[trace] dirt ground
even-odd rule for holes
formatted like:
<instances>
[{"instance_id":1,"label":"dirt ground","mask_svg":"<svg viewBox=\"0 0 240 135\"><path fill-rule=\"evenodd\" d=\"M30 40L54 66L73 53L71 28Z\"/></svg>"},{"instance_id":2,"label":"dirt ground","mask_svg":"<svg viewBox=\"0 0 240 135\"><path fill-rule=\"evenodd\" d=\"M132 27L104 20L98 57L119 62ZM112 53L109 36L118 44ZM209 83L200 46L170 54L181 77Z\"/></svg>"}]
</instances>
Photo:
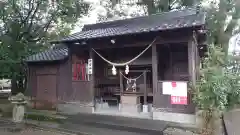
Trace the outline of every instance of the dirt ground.
<instances>
[{"instance_id":1,"label":"dirt ground","mask_svg":"<svg viewBox=\"0 0 240 135\"><path fill-rule=\"evenodd\" d=\"M77 134L65 133L61 132L47 131L36 129L30 128L26 128L28 129L25 129L21 131L15 131L15 132L4 129L0 129L0 135L75 135Z\"/></svg>"},{"instance_id":2,"label":"dirt ground","mask_svg":"<svg viewBox=\"0 0 240 135\"><path fill-rule=\"evenodd\" d=\"M164 131L164 135L199 135L199 134L186 130L174 128L168 128Z\"/></svg>"}]
</instances>

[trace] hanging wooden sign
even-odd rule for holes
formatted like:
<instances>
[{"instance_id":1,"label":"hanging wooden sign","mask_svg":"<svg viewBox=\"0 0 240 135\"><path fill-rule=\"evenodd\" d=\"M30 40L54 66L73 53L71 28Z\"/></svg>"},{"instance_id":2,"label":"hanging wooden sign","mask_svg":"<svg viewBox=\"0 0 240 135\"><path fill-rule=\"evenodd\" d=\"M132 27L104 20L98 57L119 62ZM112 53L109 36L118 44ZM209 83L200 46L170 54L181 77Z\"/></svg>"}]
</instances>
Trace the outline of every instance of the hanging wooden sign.
<instances>
[{"instance_id":1,"label":"hanging wooden sign","mask_svg":"<svg viewBox=\"0 0 240 135\"><path fill-rule=\"evenodd\" d=\"M92 74L93 70L92 63L92 59L88 59L88 74Z\"/></svg>"}]
</instances>

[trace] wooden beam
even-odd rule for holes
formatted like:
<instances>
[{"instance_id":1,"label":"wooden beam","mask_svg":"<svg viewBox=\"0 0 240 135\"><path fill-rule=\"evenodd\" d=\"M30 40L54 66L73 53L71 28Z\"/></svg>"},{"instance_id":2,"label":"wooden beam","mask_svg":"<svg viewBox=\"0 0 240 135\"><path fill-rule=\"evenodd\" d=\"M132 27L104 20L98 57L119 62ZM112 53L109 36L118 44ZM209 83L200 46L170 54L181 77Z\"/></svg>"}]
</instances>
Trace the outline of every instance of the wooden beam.
<instances>
[{"instance_id":1,"label":"wooden beam","mask_svg":"<svg viewBox=\"0 0 240 135\"><path fill-rule=\"evenodd\" d=\"M142 47L147 46L151 43L153 39L152 40L144 41L135 40L137 41L130 43L117 43L113 44L109 43L108 45L108 43L96 44L96 43L93 45L92 46L95 50L100 49L113 48L117 48L134 47ZM189 36L182 36L174 37L174 38L173 40L172 36L170 37L164 37L158 38L155 42L156 44L161 45L167 44L182 43L187 43L189 38Z\"/></svg>"},{"instance_id":2,"label":"wooden beam","mask_svg":"<svg viewBox=\"0 0 240 135\"><path fill-rule=\"evenodd\" d=\"M189 77L190 77L189 82L190 80L195 87L196 81L196 50L197 46L194 37L195 39L194 35L193 33L193 37L192 35L188 42L188 63Z\"/></svg>"},{"instance_id":3,"label":"wooden beam","mask_svg":"<svg viewBox=\"0 0 240 135\"><path fill-rule=\"evenodd\" d=\"M89 50L89 59L92 59L92 74L89 75L90 87L91 94L92 98L92 103L95 104L95 79L94 75L95 71L94 73L95 69L94 64L94 53L92 49L90 47Z\"/></svg>"},{"instance_id":4,"label":"wooden beam","mask_svg":"<svg viewBox=\"0 0 240 135\"><path fill-rule=\"evenodd\" d=\"M121 75L122 71L120 70L119 71L120 84L120 96L124 95L123 94L123 88L124 90L123 83L123 76Z\"/></svg>"},{"instance_id":5,"label":"wooden beam","mask_svg":"<svg viewBox=\"0 0 240 135\"><path fill-rule=\"evenodd\" d=\"M147 93L148 95L147 90L147 72L144 72L144 105L147 105Z\"/></svg>"},{"instance_id":6,"label":"wooden beam","mask_svg":"<svg viewBox=\"0 0 240 135\"><path fill-rule=\"evenodd\" d=\"M69 45L68 50L68 56L69 58L67 62L68 66L67 64L68 68L68 79L69 79L68 83L70 83L69 87L70 85L70 90L67 91L66 89L64 92L64 94L68 92L73 92L73 87L72 80L73 76L72 69L72 62L73 64L72 60L72 56L73 52L72 53L72 49Z\"/></svg>"},{"instance_id":7,"label":"wooden beam","mask_svg":"<svg viewBox=\"0 0 240 135\"><path fill-rule=\"evenodd\" d=\"M153 101L154 102L153 105L155 104L156 100L154 100L155 97L156 99L156 94L158 91L158 56L156 44L153 44L152 47L152 78L153 88L152 86L153 90L153 95L154 93Z\"/></svg>"},{"instance_id":8,"label":"wooden beam","mask_svg":"<svg viewBox=\"0 0 240 135\"><path fill-rule=\"evenodd\" d=\"M129 70L129 73L133 72L138 73L146 72L150 72L150 70ZM120 72L122 72L121 70Z\"/></svg>"}]
</instances>

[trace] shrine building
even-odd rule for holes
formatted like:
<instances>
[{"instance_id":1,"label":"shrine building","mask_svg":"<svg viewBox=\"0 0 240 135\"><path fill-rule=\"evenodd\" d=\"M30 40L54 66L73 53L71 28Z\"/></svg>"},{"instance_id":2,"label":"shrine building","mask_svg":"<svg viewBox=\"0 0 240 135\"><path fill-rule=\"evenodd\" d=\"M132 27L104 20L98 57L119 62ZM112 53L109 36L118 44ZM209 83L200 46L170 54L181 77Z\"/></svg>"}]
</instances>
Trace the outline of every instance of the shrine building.
<instances>
[{"instance_id":1,"label":"shrine building","mask_svg":"<svg viewBox=\"0 0 240 135\"><path fill-rule=\"evenodd\" d=\"M196 107L192 101L192 95L190 92L189 81L194 85L199 75L200 60L206 50L206 17L205 13L192 9L186 9L175 11L152 15L120 20L85 25L81 31L63 38L57 41L53 41L50 43L56 46L50 49L25 58L28 65L28 87L25 93L32 98L34 108L41 109L56 109L58 112L67 114L86 113L134 117L183 123L195 123L196 119L195 115Z\"/></svg>"}]
</instances>

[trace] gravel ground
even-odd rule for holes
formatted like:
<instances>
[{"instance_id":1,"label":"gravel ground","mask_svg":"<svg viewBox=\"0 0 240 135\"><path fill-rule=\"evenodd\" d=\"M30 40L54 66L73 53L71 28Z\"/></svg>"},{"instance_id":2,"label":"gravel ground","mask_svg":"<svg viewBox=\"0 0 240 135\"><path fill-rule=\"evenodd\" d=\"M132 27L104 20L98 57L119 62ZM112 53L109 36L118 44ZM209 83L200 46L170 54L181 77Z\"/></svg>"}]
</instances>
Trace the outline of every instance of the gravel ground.
<instances>
[{"instance_id":1,"label":"gravel ground","mask_svg":"<svg viewBox=\"0 0 240 135\"><path fill-rule=\"evenodd\" d=\"M77 134L63 133L51 131L47 131L41 130L31 128L27 128L21 131L12 132L7 130L1 129L0 130L0 135L75 135Z\"/></svg>"},{"instance_id":2,"label":"gravel ground","mask_svg":"<svg viewBox=\"0 0 240 135\"><path fill-rule=\"evenodd\" d=\"M173 128L168 128L164 131L164 135L199 135L201 134L193 133L193 132L181 129Z\"/></svg>"},{"instance_id":3,"label":"gravel ground","mask_svg":"<svg viewBox=\"0 0 240 135\"><path fill-rule=\"evenodd\" d=\"M42 130L31 128L27 128L21 131L12 132L7 130L1 129L0 130L0 135L78 135L76 134L66 133L60 132L48 131ZM182 129L172 128L168 128L164 131L164 135L199 135L199 134L191 132L192 131L187 131Z\"/></svg>"}]
</instances>

